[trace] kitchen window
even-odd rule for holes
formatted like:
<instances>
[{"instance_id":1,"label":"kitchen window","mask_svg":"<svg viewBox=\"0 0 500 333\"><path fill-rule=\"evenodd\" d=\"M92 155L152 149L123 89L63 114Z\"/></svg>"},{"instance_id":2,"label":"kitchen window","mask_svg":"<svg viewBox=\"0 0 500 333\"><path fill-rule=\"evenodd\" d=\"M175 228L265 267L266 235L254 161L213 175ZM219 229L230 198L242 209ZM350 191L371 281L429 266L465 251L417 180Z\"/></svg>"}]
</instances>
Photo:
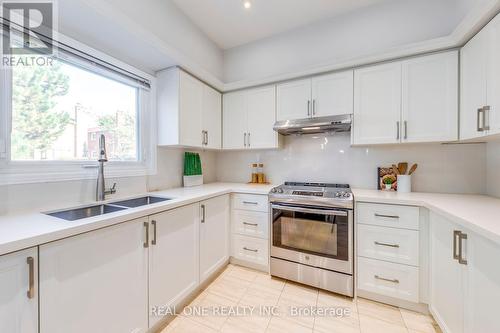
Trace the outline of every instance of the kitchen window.
<instances>
[{"instance_id":1,"label":"kitchen window","mask_svg":"<svg viewBox=\"0 0 500 333\"><path fill-rule=\"evenodd\" d=\"M1 69L0 96L0 184L25 183L44 181L87 179L95 177L97 163L96 159L100 135L105 134L108 156L107 176L115 177L145 175L155 172L154 91L152 87L152 77L85 46L65 38L65 44L58 43L58 51L50 66L46 62L39 65L5 67ZM71 42L79 47L68 46Z\"/></svg>"}]
</instances>

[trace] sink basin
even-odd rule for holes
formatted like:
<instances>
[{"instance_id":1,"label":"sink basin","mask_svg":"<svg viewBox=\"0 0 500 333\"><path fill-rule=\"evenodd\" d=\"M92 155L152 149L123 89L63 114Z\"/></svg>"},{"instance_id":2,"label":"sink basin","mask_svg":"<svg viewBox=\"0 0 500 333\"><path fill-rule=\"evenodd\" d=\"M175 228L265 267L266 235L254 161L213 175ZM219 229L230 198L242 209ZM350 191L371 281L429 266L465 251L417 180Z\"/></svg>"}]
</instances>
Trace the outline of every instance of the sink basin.
<instances>
[{"instance_id":1,"label":"sink basin","mask_svg":"<svg viewBox=\"0 0 500 333\"><path fill-rule=\"evenodd\" d=\"M79 208L49 213L46 214L52 216L59 218L70 221L73 221L91 217L96 216L102 215L128 209L124 207L120 207L109 205L93 205L95 206L90 206Z\"/></svg>"},{"instance_id":2,"label":"sink basin","mask_svg":"<svg viewBox=\"0 0 500 333\"><path fill-rule=\"evenodd\" d=\"M131 208L133 208L147 205L161 202L169 200L171 200L170 198L166 198L150 196L145 196L147 197L143 197L126 200L110 203L113 205Z\"/></svg>"}]
</instances>

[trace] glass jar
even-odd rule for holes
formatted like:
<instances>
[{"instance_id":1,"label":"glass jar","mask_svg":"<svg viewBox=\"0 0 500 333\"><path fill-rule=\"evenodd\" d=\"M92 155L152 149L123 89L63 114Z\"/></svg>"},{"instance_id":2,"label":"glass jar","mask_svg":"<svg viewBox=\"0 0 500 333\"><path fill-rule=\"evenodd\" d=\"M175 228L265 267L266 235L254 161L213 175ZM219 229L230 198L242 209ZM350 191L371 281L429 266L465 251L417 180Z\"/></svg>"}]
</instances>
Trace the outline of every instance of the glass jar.
<instances>
[{"instance_id":1,"label":"glass jar","mask_svg":"<svg viewBox=\"0 0 500 333\"><path fill-rule=\"evenodd\" d=\"M253 164L252 165L252 170L251 183L258 183L258 165L259 164L255 163Z\"/></svg>"},{"instance_id":2,"label":"glass jar","mask_svg":"<svg viewBox=\"0 0 500 333\"><path fill-rule=\"evenodd\" d=\"M264 168L264 164L258 164L258 183L265 183L265 177L263 169Z\"/></svg>"}]
</instances>

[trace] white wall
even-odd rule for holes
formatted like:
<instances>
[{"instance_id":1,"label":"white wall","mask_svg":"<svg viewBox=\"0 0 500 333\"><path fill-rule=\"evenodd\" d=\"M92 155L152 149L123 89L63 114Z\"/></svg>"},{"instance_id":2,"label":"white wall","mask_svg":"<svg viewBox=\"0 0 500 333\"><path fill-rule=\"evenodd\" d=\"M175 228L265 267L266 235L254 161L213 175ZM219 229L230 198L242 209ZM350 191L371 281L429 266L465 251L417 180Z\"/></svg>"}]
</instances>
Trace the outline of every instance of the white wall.
<instances>
[{"instance_id":1,"label":"white wall","mask_svg":"<svg viewBox=\"0 0 500 333\"><path fill-rule=\"evenodd\" d=\"M396 47L449 35L465 16L474 4L478 4L477 0L418 0L396 0L367 8L258 41L224 51L224 82L248 81L308 70L344 62L389 51Z\"/></svg>"},{"instance_id":2,"label":"white wall","mask_svg":"<svg viewBox=\"0 0 500 333\"><path fill-rule=\"evenodd\" d=\"M84 181L58 182L18 185L0 186L0 215L19 213L25 211L44 211L68 207L95 202L96 180L86 180ZM146 177L131 177L106 180L107 186L117 183L117 194L107 197L111 199L142 194L146 192L182 186L183 162L184 149L158 148L158 174ZM216 154L212 152L200 152L205 182L214 182L216 178Z\"/></svg>"},{"instance_id":3,"label":"white wall","mask_svg":"<svg viewBox=\"0 0 500 333\"><path fill-rule=\"evenodd\" d=\"M414 191L433 192L485 194L486 188L486 148L485 144L463 145L412 145L384 146L364 148L358 147L350 147L350 136L343 134L335 137L329 137L324 135L299 137L293 136L286 137L284 150L249 152L223 152L217 154L217 181L245 182L249 180L251 163L259 160L265 164L265 171L272 183L279 184L288 181L333 182L348 183L353 187L362 188L377 188L377 166L389 166L400 161L420 164L413 178Z\"/></svg>"},{"instance_id":4,"label":"white wall","mask_svg":"<svg viewBox=\"0 0 500 333\"><path fill-rule=\"evenodd\" d=\"M500 199L500 141L496 142L491 142L487 143L487 193L492 196L499 197Z\"/></svg>"}]
</instances>

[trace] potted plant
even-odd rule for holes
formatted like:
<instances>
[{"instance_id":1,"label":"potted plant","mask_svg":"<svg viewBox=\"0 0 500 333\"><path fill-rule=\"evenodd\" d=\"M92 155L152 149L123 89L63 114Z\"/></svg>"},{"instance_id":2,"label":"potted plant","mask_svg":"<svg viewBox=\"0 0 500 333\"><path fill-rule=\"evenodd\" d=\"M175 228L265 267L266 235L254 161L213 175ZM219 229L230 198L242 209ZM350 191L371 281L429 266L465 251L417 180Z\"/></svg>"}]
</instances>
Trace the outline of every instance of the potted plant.
<instances>
[{"instance_id":1,"label":"potted plant","mask_svg":"<svg viewBox=\"0 0 500 333\"><path fill-rule=\"evenodd\" d=\"M387 190L391 190L392 188L393 182L394 184L394 179L391 177L385 177L383 180L383 184L385 185L385 189Z\"/></svg>"}]
</instances>

